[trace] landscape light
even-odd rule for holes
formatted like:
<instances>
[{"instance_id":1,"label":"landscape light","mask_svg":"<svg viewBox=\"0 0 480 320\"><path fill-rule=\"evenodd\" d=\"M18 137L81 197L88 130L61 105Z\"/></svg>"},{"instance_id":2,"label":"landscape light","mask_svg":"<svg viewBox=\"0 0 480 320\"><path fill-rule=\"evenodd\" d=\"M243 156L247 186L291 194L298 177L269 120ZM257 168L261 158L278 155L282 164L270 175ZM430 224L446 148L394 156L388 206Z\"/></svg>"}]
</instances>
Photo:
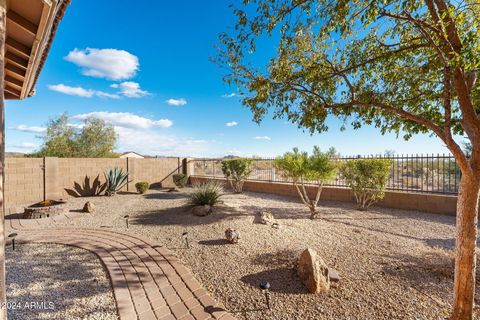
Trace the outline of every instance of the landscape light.
<instances>
[{"instance_id":1,"label":"landscape light","mask_svg":"<svg viewBox=\"0 0 480 320\"><path fill-rule=\"evenodd\" d=\"M15 250L15 239L18 234L16 233L12 233L7 236L10 238L12 238L12 250Z\"/></svg>"},{"instance_id":2,"label":"landscape light","mask_svg":"<svg viewBox=\"0 0 480 320\"><path fill-rule=\"evenodd\" d=\"M127 230L129 227L129 215L126 215L124 216L126 223Z\"/></svg>"},{"instance_id":3,"label":"landscape light","mask_svg":"<svg viewBox=\"0 0 480 320\"><path fill-rule=\"evenodd\" d=\"M186 231L182 233L182 237L185 239L186 247L188 250L189 248L188 233L187 231Z\"/></svg>"},{"instance_id":4,"label":"landscape light","mask_svg":"<svg viewBox=\"0 0 480 320\"><path fill-rule=\"evenodd\" d=\"M269 295L270 283L268 282L264 282L259 285L259 286L263 293L264 293L266 301L267 307L269 309L271 309L270 304L270 299Z\"/></svg>"}]
</instances>

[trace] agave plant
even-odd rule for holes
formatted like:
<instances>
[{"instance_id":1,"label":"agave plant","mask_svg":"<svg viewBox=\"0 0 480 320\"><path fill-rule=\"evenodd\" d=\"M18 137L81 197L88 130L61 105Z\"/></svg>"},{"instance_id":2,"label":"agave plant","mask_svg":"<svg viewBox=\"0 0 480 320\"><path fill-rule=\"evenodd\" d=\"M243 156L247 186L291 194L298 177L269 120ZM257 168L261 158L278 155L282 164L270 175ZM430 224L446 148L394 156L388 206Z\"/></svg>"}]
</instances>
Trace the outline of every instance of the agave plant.
<instances>
[{"instance_id":1,"label":"agave plant","mask_svg":"<svg viewBox=\"0 0 480 320\"><path fill-rule=\"evenodd\" d=\"M106 194L107 196L111 196L115 195L117 191L123 187L128 181L128 172L124 172L123 169L115 167L116 168L110 169L104 173L106 181Z\"/></svg>"}]
</instances>

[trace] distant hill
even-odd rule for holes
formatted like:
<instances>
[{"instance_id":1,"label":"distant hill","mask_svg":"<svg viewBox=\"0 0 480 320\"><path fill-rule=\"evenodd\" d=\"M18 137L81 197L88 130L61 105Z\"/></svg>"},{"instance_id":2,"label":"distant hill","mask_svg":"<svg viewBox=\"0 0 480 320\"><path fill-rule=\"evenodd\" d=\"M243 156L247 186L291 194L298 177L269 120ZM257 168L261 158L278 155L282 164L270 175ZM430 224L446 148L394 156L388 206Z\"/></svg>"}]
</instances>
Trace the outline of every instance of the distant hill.
<instances>
[{"instance_id":1,"label":"distant hill","mask_svg":"<svg viewBox=\"0 0 480 320\"><path fill-rule=\"evenodd\" d=\"M26 155L25 153L17 152L5 152L5 157L25 157Z\"/></svg>"}]
</instances>

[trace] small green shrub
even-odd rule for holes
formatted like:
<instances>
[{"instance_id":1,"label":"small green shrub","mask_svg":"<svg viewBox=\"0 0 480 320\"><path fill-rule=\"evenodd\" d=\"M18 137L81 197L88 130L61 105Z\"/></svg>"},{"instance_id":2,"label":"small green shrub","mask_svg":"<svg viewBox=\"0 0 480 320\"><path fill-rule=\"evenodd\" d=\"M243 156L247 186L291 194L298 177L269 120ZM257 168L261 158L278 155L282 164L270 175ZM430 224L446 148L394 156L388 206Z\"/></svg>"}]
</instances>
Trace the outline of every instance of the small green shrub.
<instances>
[{"instance_id":1,"label":"small green shrub","mask_svg":"<svg viewBox=\"0 0 480 320\"><path fill-rule=\"evenodd\" d=\"M138 193L142 194L146 193L150 186L150 184L149 183L145 181L140 181L142 182L137 182L135 185L135 187Z\"/></svg>"},{"instance_id":2,"label":"small green shrub","mask_svg":"<svg viewBox=\"0 0 480 320\"><path fill-rule=\"evenodd\" d=\"M121 189L128 181L128 172L124 172L123 169L115 167L116 168L109 169L108 171L104 172L105 180L106 178L106 192L105 192L107 196L111 196L115 195L117 191Z\"/></svg>"},{"instance_id":3,"label":"small green shrub","mask_svg":"<svg viewBox=\"0 0 480 320\"><path fill-rule=\"evenodd\" d=\"M188 176L182 173L178 173L173 175L173 181L175 185L179 188L181 188L185 187L188 181Z\"/></svg>"},{"instance_id":4,"label":"small green shrub","mask_svg":"<svg viewBox=\"0 0 480 320\"><path fill-rule=\"evenodd\" d=\"M244 182L252 172L252 168L251 168L253 160L245 158L240 158L236 159L230 159L221 161L222 170L234 192L238 193L242 192Z\"/></svg>"},{"instance_id":5,"label":"small green shrub","mask_svg":"<svg viewBox=\"0 0 480 320\"><path fill-rule=\"evenodd\" d=\"M224 193L224 189L223 184L217 181L210 181L194 186L193 190L189 196L189 204L196 206L207 205L214 206L219 203L221 197Z\"/></svg>"},{"instance_id":6,"label":"small green shrub","mask_svg":"<svg viewBox=\"0 0 480 320\"><path fill-rule=\"evenodd\" d=\"M287 152L282 156L275 158L275 166L281 173L285 177L291 179L302 201L310 209L310 219L316 218L318 214L317 209L317 205L320 199L323 186L327 181L331 180L335 177L337 168L333 159L336 153L332 147L328 152L323 152L316 146L314 146L313 152L310 156L307 152L297 150L299 148L294 148L292 152ZM315 198L309 196L306 185L311 184L317 188Z\"/></svg>"},{"instance_id":7,"label":"small green shrub","mask_svg":"<svg viewBox=\"0 0 480 320\"><path fill-rule=\"evenodd\" d=\"M355 196L359 210L367 210L371 205L380 200L383 199L390 174L392 164L392 160L386 159L356 159L344 162L340 168L340 172L346 183L352 190Z\"/></svg>"}]
</instances>

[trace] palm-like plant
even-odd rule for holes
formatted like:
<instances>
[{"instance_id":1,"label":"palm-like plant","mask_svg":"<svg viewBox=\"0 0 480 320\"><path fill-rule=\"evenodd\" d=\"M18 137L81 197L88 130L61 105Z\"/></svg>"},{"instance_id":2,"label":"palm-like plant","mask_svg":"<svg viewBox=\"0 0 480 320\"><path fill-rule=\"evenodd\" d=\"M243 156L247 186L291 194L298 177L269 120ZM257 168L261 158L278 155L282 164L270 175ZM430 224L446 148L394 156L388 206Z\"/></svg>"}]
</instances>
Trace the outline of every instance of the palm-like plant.
<instances>
[{"instance_id":1,"label":"palm-like plant","mask_svg":"<svg viewBox=\"0 0 480 320\"><path fill-rule=\"evenodd\" d=\"M123 169L115 167L116 168L109 169L108 171L104 172L104 174L106 181L106 194L107 196L111 196L115 195L117 191L121 189L128 181L128 172L124 172Z\"/></svg>"}]
</instances>

